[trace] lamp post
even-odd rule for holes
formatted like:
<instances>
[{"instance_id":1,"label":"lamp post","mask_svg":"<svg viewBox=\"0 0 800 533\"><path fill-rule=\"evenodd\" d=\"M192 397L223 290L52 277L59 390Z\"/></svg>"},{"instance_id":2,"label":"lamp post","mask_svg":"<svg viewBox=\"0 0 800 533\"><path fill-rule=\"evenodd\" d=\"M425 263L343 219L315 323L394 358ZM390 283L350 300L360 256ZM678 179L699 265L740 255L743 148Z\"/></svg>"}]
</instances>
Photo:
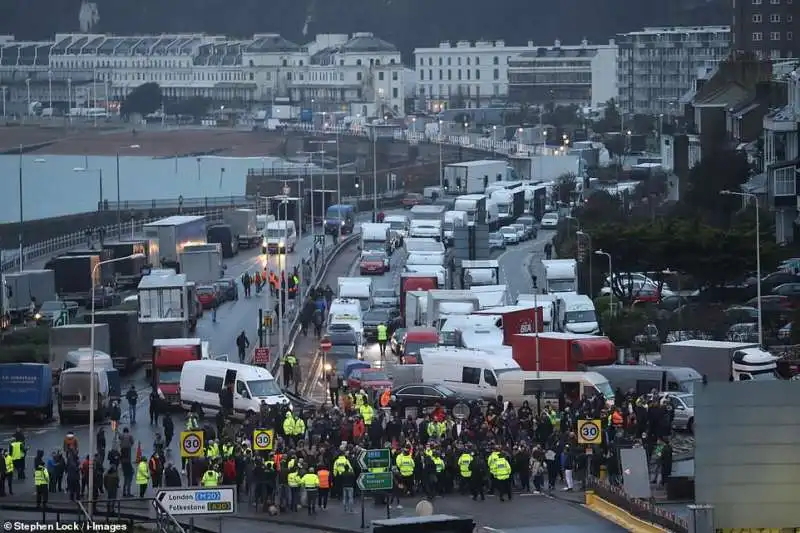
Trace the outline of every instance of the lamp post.
<instances>
[{"instance_id":1,"label":"lamp post","mask_svg":"<svg viewBox=\"0 0 800 533\"><path fill-rule=\"evenodd\" d=\"M87 511L90 519L93 513L94 501L93 502L94 478L95 448L96 444L95 431L95 412L97 400L95 386L95 300L94 295L97 285L98 270L101 266L116 262L144 257L144 254L138 253L123 257L110 259L96 263L92 269L91 274L92 289L91 293L90 346L91 351L90 372L90 381L89 426L89 472L87 500L89 504Z\"/></svg>"},{"instance_id":2,"label":"lamp post","mask_svg":"<svg viewBox=\"0 0 800 533\"><path fill-rule=\"evenodd\" d=\"M19 161L18 184L19 208L19 229L18 233L19 261L19 270L22 271L24 267L24 253L23 230L24 217L23 204L23 175L24 171L23 154L23 146L20 144L19 151ZM35 163L44 163L45 159L41 158L37 158L32 161Z\"/></svg>"},{"instance_id":3,"label":"lamp post","mask_svg":"<svg viewBox=\"0 0 800 533\"><path fill-rule=\"evenodd\" d=\"M443 191L443 150L442 146L443 140L443 130L442 132L443 124L443 120L440 119L438 122L439 127L438 130L439 152L439 186Z\"/></svg>"},{"instance_id":4,"label":"lamp post","mask_svg":"<svg viewBox=\"0 0 800 533\"><path fill-rule=\"evenodd\" d=\"M283 196L281 204L283 207L283 216L281 219L280 204L278 207L277 220L284 221L284 253L280 254L280 246L278 246L277 252L278 268L279 272L283 273L285 265L285 258L288 251L287 247L288 221L288 208L290 188L285 181L282 188ZM285 297L285 292L288 288L288 282L286 287L283 286L284 276L281 276L278 294L278 342L279 352L278 357L283 357L284 341L284 316L285 310L283 305L283 301Z\"/></svg>"},{"instance_id":5,"label":"lamp post","mask_svg":"<svg viewBox=\"0 0 800 533\"><path fill-rule=\"evenodd\" d=\"M121 204L120 181L120 153L118 149L116 156L116 178L117 200L117 216L118 238L122 239ZM141 145L135 144L125 146L119 148L123 149L139 149Z\"/></svg>"},{"instance_id":6,"label":"lamp post","mask_svg":"<svg viewBox=\"0 0 800 533\"><path fill-rule=\"evenodd\" d=\"M614 278L612 266L612 259L610 254L601 250L595 250L594 254L603 256L607 257L608 261L609 271L609 275L612 281L611 291L609 297L609 309L612 316L614 312L613 307L613 280Z\"/></svg>"},{"instance_id":7,"label":"lamp post","mask_svg":"<svg viewBox=\"0 0 800 533\"><path fill-rule=\"evenodd\" d=\"M593 287L593 276L592 255L590 252L588 255L589 266L588 279L588 285L589 297L593 299L594 298ZM578 228L576 235L578 239L578 244L580 244L580 238L586 238L589 250L591 251L591 236L587 233Z\"/></svg>"},{"instance_id":8,"label":"lamp post","mask_svg":"<svg viewBox=\"0 0 800 533\"><path fill-rule=\"evenodd\" d=\"M762 308L762 299L761 282L762 278L760 250L760 215L759 204L757 195L746 192L737 192L728 190L724 190L719 193L728 196L737 196L743 198L745 202L752 200L754 201L756 218L755 228L756 232L755 241L757 289L758 328L758 341L760 346L763 347L763 331Z\"/></svg>"}]
</instances>

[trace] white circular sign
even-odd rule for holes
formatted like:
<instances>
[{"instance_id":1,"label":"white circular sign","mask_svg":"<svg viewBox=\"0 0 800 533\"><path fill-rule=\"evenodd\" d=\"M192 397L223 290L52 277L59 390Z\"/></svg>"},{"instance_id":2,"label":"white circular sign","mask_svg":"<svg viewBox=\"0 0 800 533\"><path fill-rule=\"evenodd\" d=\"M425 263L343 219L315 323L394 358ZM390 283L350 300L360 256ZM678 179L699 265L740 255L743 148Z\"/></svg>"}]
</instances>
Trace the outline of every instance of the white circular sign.
<instances>
[{"instance_id":1,"label":"white circular sign","mask_svg":"<svg viewBox=\"0 0 800 533\"><path fill-rule=\"evenodd\" d=\"M255 443L257 448L261 449L265 449L269 447L271 443L271 438L269 433L263 432L257 435Z\"/></svg>"},{"instance_id":2,"label":"white circular sign","mask_svg":"<svg viewBox=\"0 0 800 533\"><path fill-rule=\"evenodd\" d=\"M430 501L424 499L419 501L415 508L415 513L416 511L417 516L431 516L434 510L433 506Z\"/></svg>"},{"instance_id":3,"label":"white circular sign","mask_svg":"<svg viewBox=\"0 0 800 533\"><path fill-rule=\"evenodd\" d=\"M588 441L595 441L600 433L600 430L595 423L591 422L585 422L580 429L580 434L583 440Z\"/></svg>"},{"instance_id":4,"label":"white circular sign","mask_svg":"<svg viewBox=\"0 0 800 533\"><path fill-rule=\"evenodd\" d=\"M186 455L194 455L198 453L201 449L202 445L201 440L197 435L193 434L189 434L184 437L182 444L182 449Z\"/></svg>"}]
</instances>

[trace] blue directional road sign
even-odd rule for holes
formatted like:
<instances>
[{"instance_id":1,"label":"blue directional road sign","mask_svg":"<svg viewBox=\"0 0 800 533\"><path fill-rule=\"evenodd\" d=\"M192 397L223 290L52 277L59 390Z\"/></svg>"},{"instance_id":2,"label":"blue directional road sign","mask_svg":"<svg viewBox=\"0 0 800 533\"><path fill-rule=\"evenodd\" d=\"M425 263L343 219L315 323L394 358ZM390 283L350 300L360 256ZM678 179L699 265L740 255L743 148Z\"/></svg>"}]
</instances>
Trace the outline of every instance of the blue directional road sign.
<instances>
[{"instance_id":1,"label":"blue directional road sign","mask_svg":"<svg viewBox=\"0 0 800 533\"><path fill-rule=\"evenodd\" d=\"M207 489L165 489L159 490L153 503L156 507L173 516L194 515L207 515L234 514L236 505L236 487L227 487L221 486Z\"/></svg>"}]
</instances>

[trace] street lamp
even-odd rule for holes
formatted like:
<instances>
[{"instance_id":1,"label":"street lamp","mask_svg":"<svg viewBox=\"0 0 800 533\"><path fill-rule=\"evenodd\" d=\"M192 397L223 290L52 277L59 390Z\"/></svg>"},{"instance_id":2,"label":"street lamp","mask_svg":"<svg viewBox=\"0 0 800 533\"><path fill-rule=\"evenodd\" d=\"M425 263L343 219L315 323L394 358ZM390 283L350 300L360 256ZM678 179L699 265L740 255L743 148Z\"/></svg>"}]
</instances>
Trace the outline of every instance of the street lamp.
<instances>
[{"instance_id":1,"label":"street lamp","mask_svg":"<svg viewBox=\"0 0 800 533\"><path fill-rule=\"evenodd\" d=\"M762 308L762 294L761 287L762 279L760 249L760 215L759 204L757 195L746 192L738 192L727 190L722 190L719 194L729 196L737 196L743 198L745 202L754 199L756 219L755 228L756 232L755 241L757 289L758 328L758 341L760 346L763 347L763 331Z\"/></svg>"},{"instance_id":2,"label":"street lamp","mask_svg":"<svg viewBox=\"0 0 800 533\"><path fill-rule=\"evenodd\" d=\"M19 228L18 235L19 257L19 270L22 271L24 267L23 225L24 220L23 201L23 146L20 144L19 151L19 161L18 184L19 208ZM32 161L35 163L44 163L46 160L42 158L37 158ZM4 93L2 97L6 97Z\"/></svg>"},{"instance_id":3,"label":"street lamp","mask_svg":"<svg viewBox=\"0 0 800 533\"><path fill-rule=\"evenodd\" d=\"M95 412L97 400L95 386L95 346L96 342L95 327L95 292L97 284L98 270L101 266L117 262L145 257L141 252L123 257L115 258L96 263L92 269L91 274L91 294L90 347L91 351L90 374L89 431L89 468L88 491L87 499L90 503L87 511L90 519L93 513L94 501L93 489L94 491L94 471L96 438L95 437Z\"/></svg>"},{"instance_id":4,"label":"street lamp","mask_svg":"<svg viewBox=\"0 0 800 533\"><path fill-rule=\"evenodd\" d=\"M609 270L609 274L611 282L611 290L609 296L609 310L612 317L614 313L613 300L613 286L614 276L612 266L612 259L610 254L601 250L595 250L594 254L603 256L607 257L608 261Z\"/></svg>"},{"instance_id":5,"label":"street lamp","mask_svg":"<svg viewBox=\"0 0 800 533\"><path fill-rule=\"evenodd\" d=\"M442 191L443 189L443 152L442 148L443 134L442 127L443 129L443 120L440 119L438 122L438 130L439 152L439 186Z\"/></svg>"}]
</instances>

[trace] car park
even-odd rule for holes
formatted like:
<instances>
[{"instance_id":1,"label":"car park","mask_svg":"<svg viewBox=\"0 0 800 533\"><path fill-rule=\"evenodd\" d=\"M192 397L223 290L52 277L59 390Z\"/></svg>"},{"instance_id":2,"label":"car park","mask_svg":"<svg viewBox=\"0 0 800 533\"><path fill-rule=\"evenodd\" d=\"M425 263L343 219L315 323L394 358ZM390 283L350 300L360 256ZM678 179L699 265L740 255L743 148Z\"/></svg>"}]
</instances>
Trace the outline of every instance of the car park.
<instances>
[{"instance_id":1,"label":"car park","mask_svg":"<svg viewBox=\"0 0 800 533\"><path fill-rule=\"evenodd\" d=\"M557 228L560 216L555 212L544 213L540 223L540 227L544 229L555 229Z\"/></svg>"},{"instance_id":2,"label":"car park","mask_svg":"<svg viewBox=\"0 0 800 533\"><path fill-rule=\"evenodd\" d=\"M506 244L518 244L520 241L518 231L514 228L510 226L504 226L499 229L499 232L502 236Z\"/></svg>"},{"instance_id":3,"label":"car park","mask_svg":"<svg viewBox=\"0 0 800 533\"><path fill-rule=\"evenodd\" d=\"M506 250L506 245L505 240L502 234L498 232L494 232L489 234L489 248L490 252L493 250Z\"/></svg>"},{"instance_id":4,"label":"car park","mask_svg":"<svg viewBox=\"0 0 800 533\"><path fill-rule=\"evenodd\" d=\"M238 300L238 287L236 281L232 278L221 278L214 283L215 287L217 290L221 302Z\"/></svg>"}]
</instances>

